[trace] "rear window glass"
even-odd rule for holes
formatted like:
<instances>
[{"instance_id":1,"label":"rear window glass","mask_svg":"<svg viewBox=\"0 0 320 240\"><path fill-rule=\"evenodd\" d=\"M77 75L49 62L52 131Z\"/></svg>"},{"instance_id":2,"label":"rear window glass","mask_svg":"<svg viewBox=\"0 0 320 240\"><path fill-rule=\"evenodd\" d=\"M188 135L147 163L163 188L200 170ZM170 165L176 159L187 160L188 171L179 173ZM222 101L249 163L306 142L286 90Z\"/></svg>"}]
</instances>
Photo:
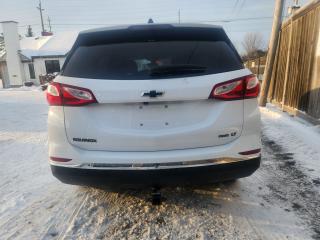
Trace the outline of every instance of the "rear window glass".
<instances>
[{"instance_id":1,"label":"rear window glass","mask_svg":"<svg viewBox=\"0 0 320 240\"><path fill-rule=\"evenodd\" d=\"M211 42L207 41L164 41L162 42L137 42L87 46L80 46L73 52L65 66L62 75L72 77L99 79L122 80L135 80L167 78L213 74L238 70L243 68L241 61L236 53L226 42L222 41Z\"/></svg>"}]
</instances>

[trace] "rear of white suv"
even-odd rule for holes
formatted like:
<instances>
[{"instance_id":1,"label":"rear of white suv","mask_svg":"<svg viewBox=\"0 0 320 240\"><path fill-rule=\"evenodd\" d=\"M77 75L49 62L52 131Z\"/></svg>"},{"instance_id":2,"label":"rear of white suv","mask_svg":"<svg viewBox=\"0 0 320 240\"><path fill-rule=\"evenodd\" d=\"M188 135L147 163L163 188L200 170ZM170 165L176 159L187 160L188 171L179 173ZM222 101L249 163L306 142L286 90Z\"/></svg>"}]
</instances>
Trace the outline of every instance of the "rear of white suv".
<instances>
[{"instance_id":1,"label":"rear of white suv","mask_svg":"<svg viewBox=\"0 0 320 240\"><path fill-rule=\"evenodd\" d=\"M130 186L194 185L234 179L251 175L260 165L260 117L257 105L257 97L259 93L259 83L248 69L244 69L239 56L222 28L208 25L195 25L149 24L97 29L81 32L67 58L61 73L48 87L47 98L50 106L48 120L50 164L53 174L64 183L85 185Z\"/></svg>"}]
</instances>

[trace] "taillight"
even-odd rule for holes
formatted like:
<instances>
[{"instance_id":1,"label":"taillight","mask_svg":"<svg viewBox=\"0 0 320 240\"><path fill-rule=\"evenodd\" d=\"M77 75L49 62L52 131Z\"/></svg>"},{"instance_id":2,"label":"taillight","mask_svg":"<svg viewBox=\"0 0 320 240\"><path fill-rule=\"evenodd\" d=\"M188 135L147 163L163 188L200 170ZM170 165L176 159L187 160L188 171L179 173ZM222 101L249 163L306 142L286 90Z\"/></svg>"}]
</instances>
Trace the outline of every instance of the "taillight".
<instances>
[{"instance_id":1,"label":"taillight","mask_svg":"<svg viewBox=\"0 0 320 240\"><path fill-rule=\"evenodd\" d=\"M246 82L245 86L246 84L245 98L254 98L258 97L260 90L260 84L257 78L253 75L249 76L247 76L245 80Z\"/></svg>"},{"instance_id":2,"label":"taillight","mask_svg":"<svg viewBox=\"0 0 320 240\"><path fill-rule=\"evenodd\" d=\"M97 103L97 101L95 97L92 92L88 89L78 87L59 83L53 82L48 85L47 92L47 100L49 104L49 105L56 106L80 106L87 105L93 103Z\"/></svg>"},{"instance_id":3,"label":"taillight","mask_svg":"<svg viewBox=\"0 0 320 240\"><path fill-rule=\"evenodd\" d=\"M62 99L60 89L60 84L56 83L52 82L54 83L50 83L47 88L47 100L49 104L50 105L61 106L62 104Z\"/></svg>"},{"instance_id":4,"label":"taillight","mask_svg":"<svg viewBox=\"0 0 320 240\"><path fill-rule=\"evenodd\" d=\"M243 80L241 79L235 79L237 80L233 80L217 84L213 89L211 94L210 97L213 98L225 100L232 100L243 99L244 87Z\"/></svg>"},{"instance_id":5,"label":"taillight","mask_svg":"<svg viewBox=\"0 0 320 240\"><path fill-rule=\"evenodd\" d=\"M251 75L240 78L221 83L218 84L214 86L209 97L209 98L213 98L223 100L237 100L257 97L259 95L260 87L259 82L255 76L254 75Z\"/></svg>"}]
</instances>

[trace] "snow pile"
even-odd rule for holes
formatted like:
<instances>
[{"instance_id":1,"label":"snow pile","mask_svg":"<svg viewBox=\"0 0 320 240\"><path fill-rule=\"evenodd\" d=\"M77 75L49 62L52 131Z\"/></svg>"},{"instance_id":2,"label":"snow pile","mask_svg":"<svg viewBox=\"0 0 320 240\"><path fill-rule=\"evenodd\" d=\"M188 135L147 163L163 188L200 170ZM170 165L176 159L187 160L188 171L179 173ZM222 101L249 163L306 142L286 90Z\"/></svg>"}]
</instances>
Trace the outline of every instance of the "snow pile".
<instances>
[{"instance_id":1,"label":"snow pile","mask_svg":"<svg viewBox=\"0 0 320 240\"><path fill-rule=\"evenodd\" d=\"M0 91L6 92L15 91L42 91L41 87L37 86L30 86L32 87L23 86L15 88L5 88L7 89L1 88L1 81L0 83Z\"/></svg>"},{"instance_id":2,"label":"snow pile","mask_svg":"<svg viewBox=\"0 0 320 240\"><path fill-rule=\"evenodd\" d=\"M281 111L273 105L268 104L266 108L261 108L262 120L262 130L265 135L270 139L276 142L284 148L287 151L294 154L296 159L298 159L301 166L309 170L314 177L320 176L320 126L315 126L299 118L290 116L286 113Z\"/></svg>"}]
</instances>

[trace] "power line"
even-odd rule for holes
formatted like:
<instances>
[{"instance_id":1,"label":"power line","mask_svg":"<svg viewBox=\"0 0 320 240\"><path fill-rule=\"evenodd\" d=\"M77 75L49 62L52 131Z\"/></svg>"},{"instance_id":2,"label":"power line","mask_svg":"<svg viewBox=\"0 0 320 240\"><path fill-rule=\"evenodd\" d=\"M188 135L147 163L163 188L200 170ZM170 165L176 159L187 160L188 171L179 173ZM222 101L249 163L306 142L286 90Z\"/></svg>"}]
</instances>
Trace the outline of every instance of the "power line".
<instances>
[{"instance_id":1,"label":"power line","mask_svg":"<svg viewBox=\"0 0 320 240\"><path fill-rule=\"evenodd\" d=\"M216 20L200 21L203 22L222 22L227 23L231 22L244 21L259 20L266 19L272 19L272 17L253 17L249 18L243 18L227 19Z\"/></svg>"}]
</instances>

